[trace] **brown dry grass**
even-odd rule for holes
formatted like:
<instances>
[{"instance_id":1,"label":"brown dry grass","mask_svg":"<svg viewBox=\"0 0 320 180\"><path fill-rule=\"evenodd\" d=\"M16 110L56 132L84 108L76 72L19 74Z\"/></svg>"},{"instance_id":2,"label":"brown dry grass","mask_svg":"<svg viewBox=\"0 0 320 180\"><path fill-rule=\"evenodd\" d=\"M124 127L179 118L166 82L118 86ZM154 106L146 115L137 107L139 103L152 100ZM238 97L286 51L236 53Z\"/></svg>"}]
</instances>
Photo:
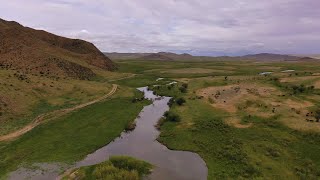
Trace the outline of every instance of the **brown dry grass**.
<instances>
[{"instance_id":1,"label":"brown dry grass","mask_svg":"<svg viewBox=\"0 0 320 180\"><path fill-rule=\"evenodd\" d=\"M314 85L316 89L320 89L320 80L319 80L315 82Z\"/></svg>"},{"instance_id":2,"label":"brown dry grass","mask_svg":"<svg viewBox=\"0 0 320 180\"><path fill-rule=\"evenodd\" d=\"M320 78L320 76L304 76L302 77L290 77L282 78L281 77L280 82L286 83L297 82L312 80L314 80Z\"/></svg>"},{"instance_id":3,"label":"brown dry grass","mask_svg":"<svg viewBox=\"0 0 320 180\"><path fill-rule=\"evenodd\" d=\"M225 119L226 124L227 124L234 127L242 129L247 128L249 128L253 126L253 123L243 124L241 124L241 120L238 118L234 117L230 117L230 118Z\"/></svg>"},{"instance_id":4,"label":"brown dry grass","mask_svg":"<svg viewBox=\"0 0 320 180\"><path fill-rule=\"evenodd\" d=\"M256 116L263 118L270 118L276 115L280 115L280 121L287 125L289 127L294 129L308 131L310 130L320 132L320 123L314 123L306 121L306 119L314 120L313 115L306 116L314 106L314 105L311 101L296 99L285 97L280 97L281 92L272 86L257 84L241 83L238 85L234 85L210 87L198 90L197 95L205 97L206 100L211 101L211 105L216 109L222 110L230 114L230 117L225 120L227 124L239 128L250 128L253 124L242 125L239 118L241 114L244 114Z\"/></svg>"},{"instance_id":5,"label":"brown dry grass","mask_svg":"<svg viewBox=\"0 0 320 180\"><path fill-rule=\"evenodd\" d=\"M276 91L276 89L272 87L263 86L258 84L253 84L243 83L245 84L233 85L223 86L211 87L199 90L197 93L198 95L203 96L208 99L211 98L214 102L216 102L211 105L216 108L221 109L230 113L235 113L239 110L237 104L242 101L245 100L255 100L259 97L265 97L270 95ZM239 89L238 91L236 90Z\"/></svg>"}]
</instances>

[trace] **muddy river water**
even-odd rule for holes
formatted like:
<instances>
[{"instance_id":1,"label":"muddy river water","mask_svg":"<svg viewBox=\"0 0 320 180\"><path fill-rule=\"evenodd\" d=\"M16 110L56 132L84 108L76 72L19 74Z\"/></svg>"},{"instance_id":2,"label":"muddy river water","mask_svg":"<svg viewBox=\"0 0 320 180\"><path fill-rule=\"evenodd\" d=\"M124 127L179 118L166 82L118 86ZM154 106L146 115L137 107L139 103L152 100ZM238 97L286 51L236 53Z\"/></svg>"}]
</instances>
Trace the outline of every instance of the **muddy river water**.
<instances>
[{"instance_id":1,"label":"muddy river water","mask_svg":"<svg viewBox=\"0 0 320 180\"><path fill-rule=\"evenodd\" d=\"M167 104L170 99L169 97L160 97L155 95L145 87L138 89L144 92L145 98L152 100L152 104L144 107L140 113L136 120L136 128L132 131L128 133L122 133L120 137L116 138L114 141L90 154L84 159L76 163L74 167L79 167L93 165L107 160L110 156L117 155L126 155L138 158L149 162L155 166L152 174L145 179L164 180L203 180L207 179L207 168L205 163L199 155L195 153L184 151L176 151L170 150L165 146L161 144L156 140L160 133L155 127L158 121L169 108ZM47 171L48 174L44 173L39 173L30 179L51 179L50 176L54 179L58 178L56 177L53 172ZM14 173L11 174L10 179L20 178L26 174L21 169Z\"/></svg>"}]
</instances>

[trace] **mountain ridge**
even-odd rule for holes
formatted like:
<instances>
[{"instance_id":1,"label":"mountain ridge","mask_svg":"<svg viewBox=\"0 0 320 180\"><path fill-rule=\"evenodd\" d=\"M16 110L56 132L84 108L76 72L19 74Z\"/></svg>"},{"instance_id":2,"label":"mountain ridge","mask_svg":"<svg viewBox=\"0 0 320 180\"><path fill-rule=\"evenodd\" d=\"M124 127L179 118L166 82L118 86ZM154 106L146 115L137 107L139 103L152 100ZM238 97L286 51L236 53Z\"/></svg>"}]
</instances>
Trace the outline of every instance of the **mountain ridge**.
<instances>
[{"instance_id":1,"label":"mountain ridge","mask_svg":"<svg viewBox=\"0 0 320 180\"><path fill-rule=\"evenodd\" d=\"M205 61L210 60L214 61L227 60L245 60L266 61L304 61L317 60L317 59L313 57L303 56L298 56L282 54L264 53L254 54L250 54L242 56L194 56L190 54L185 53L181 54L178 54L170 52L147 53L118 53L114 52L112 53L105 53L107 56L114 60L127 60L131 59L138 60L162 60L162 59L174 61L179 60L194 60Z\"/></svg>"},{"instance_id":2,"label":"mountain ridge","mask_svg":"<svg viewBox=\"0 0 320 180\"><path fill-rule=\"evenodd\" d=\"M24 73L29 73L57 77L69 77L81 79L89 79L95 76L95 74L92 70L91 67L107 70L113 70L116 68L112 61L107 57L97 48L92 43L77 39L72 39L60 36L41 30L37 30L27 27L25 27L18 23L13 21L6 21L0 18L0 66L3 68L17 70Z\"/></svg>"}]
</instances>

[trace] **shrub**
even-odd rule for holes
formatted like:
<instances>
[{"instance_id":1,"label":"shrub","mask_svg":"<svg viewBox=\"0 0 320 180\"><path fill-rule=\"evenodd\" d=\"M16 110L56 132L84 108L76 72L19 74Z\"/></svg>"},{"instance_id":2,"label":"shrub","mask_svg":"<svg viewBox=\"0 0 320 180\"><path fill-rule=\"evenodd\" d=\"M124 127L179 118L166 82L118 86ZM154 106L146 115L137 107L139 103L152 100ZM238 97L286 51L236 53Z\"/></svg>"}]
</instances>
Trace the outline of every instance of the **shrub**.
<instances>
[{"instance_id":1,"label":"shrub","mask_svg":"<svg viewBox=\"0 0 320 180\"><path fill-rule=\"evenodd\" d=\"M117 168L122 169L124 169L128 171L132 171L136 170L140 174L149 174L152 167L152 165L141 160L136 159L131 157L123 156L112 156L114 157L110 157L109 161Z\"/></svg>"},{"instance_id":2,"label":"shrub","mask_svg":"<svg viewBox=\"0 0 320 180\"><path fill-rule=\"evenodd\" d=\"M179 89L182 93L186 93L187 92L187 88L186 88L182 86L180 87L179 88Z\"/></svg>"},{"instance_id":3,"label":"shrub","mask_svg":"<svg viewBox=\"0 0 320 180\"><path fill-rule=\"evenodd\" d=\"M183 87L187 89L188 88L188 84L187 83L183 83L182 86Z\"/></svg>"},{"instance_id":4,"label":"shrub","mask_svg":"<svg viewBox=\"0 0 320 180\"><path fill-rule=\"evenodd\" d=\"M121 180L137 180L142 179L143 176L151 173L152 165L144 161L136 159L131 157L123 156L112 156L109 160L99 164L91 166L86 167L82 167L74 171L62 179L90 179Z\"/></svg>"},{"instance_id":5,"label":"shrub","mask_svg":"<svg viewBox=\"0 0 320 180\"><path fill-rule=\"evenodd\" d=\"M171 98L167 104L169 107L173 107L171 106L175 103L175 99L173 98Z\"/></svg>"},{"instance_id":6,"label":"shrub","mask_svg":"<svg viewBox=\"0 0 320 180\"><path fill-rule=\"evenodd\" d=\"M129 132L127 131L133 131L134 130L136 126L136 122L135 121L131 121L133 122L130 122L126 125L125 130L125 131Z\"/></svg>"},{"instance_id":7,"label":"shrub","mask_svg":"<svg viewBox=\"0 0 320 180\"><path fill-rule=\"evenodd\" d=\"M164 116L166 119L166 121L176 122L180 122L181 120L180 116L172 112L168 111L166 112L165 112Z\"/></svg>"},{"instance_id":8,"label":"shrub","mask_svg":"<svg viewBox=\"0 0 320 180\"><path fill-rule=\"evenodd\" d=\"M212 104L214 103L214 101L210 96L209 98L209 103Z\"/></svg>"},{"instance_id":9,"label":"shrub","mask_svg":"<svg viewBox=\"0 0 320 180\"><path fill-rule=\"evenodd\" d=\"M176 102L179 106L184 105L182 104L186 103L186 100L183 98L181 97L177 99Z\"/></svg>"},{"instance_id":10,"label":"shrub","mask_svg":"<svg viewBox=\"0 0 320 180\"><path fill-rule=\"evenodd\" d=\"M317 110L315 114L315 116L316 122L320 122L320 110Z\"/></svg>"}]
</instances>

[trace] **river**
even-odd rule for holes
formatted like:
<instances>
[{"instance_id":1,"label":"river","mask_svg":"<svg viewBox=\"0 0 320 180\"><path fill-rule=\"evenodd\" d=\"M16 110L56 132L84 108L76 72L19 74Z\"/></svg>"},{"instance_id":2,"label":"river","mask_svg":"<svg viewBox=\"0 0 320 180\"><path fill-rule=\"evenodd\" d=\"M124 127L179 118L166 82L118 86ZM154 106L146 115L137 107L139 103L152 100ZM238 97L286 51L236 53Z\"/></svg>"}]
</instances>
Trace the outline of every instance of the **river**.
<instances>
[{"instance_id":1,"label":"river","mask_svg":"<svg viewBox=\"0 0 320 180\"><path fill-rule=\"evenodd\" d=\"M158 121L169 108L167 104L171 97L162 97L154 95L152 91L148 90L146 86L142 88L138 88L138 90L143 91L145 98L152 100L152 104L144 107L140 113L136 120L136 128L129 133L123 132L120 137L116 138L114 141L90 154L84 159L76 163L74 167L75 168L92 165L108 160L109 157L115 155L126 155L138 158L149 162L155 166L154 170L150 176L146 177L146 179L159 180L203 180L207 179L207 173L208 175L206 164L198 154L186 151L176 151L170 150L165 146L158 142L157 139L160 133L155 127ZM53 177L54 173L47 171L48 173L39 173L30 179L52 179L47 176ZM10 179L20 179L27 173L20 169L17 172L10 175ZM49 175L49 172L53 175Z\"/></svg>"}]
</instances>

